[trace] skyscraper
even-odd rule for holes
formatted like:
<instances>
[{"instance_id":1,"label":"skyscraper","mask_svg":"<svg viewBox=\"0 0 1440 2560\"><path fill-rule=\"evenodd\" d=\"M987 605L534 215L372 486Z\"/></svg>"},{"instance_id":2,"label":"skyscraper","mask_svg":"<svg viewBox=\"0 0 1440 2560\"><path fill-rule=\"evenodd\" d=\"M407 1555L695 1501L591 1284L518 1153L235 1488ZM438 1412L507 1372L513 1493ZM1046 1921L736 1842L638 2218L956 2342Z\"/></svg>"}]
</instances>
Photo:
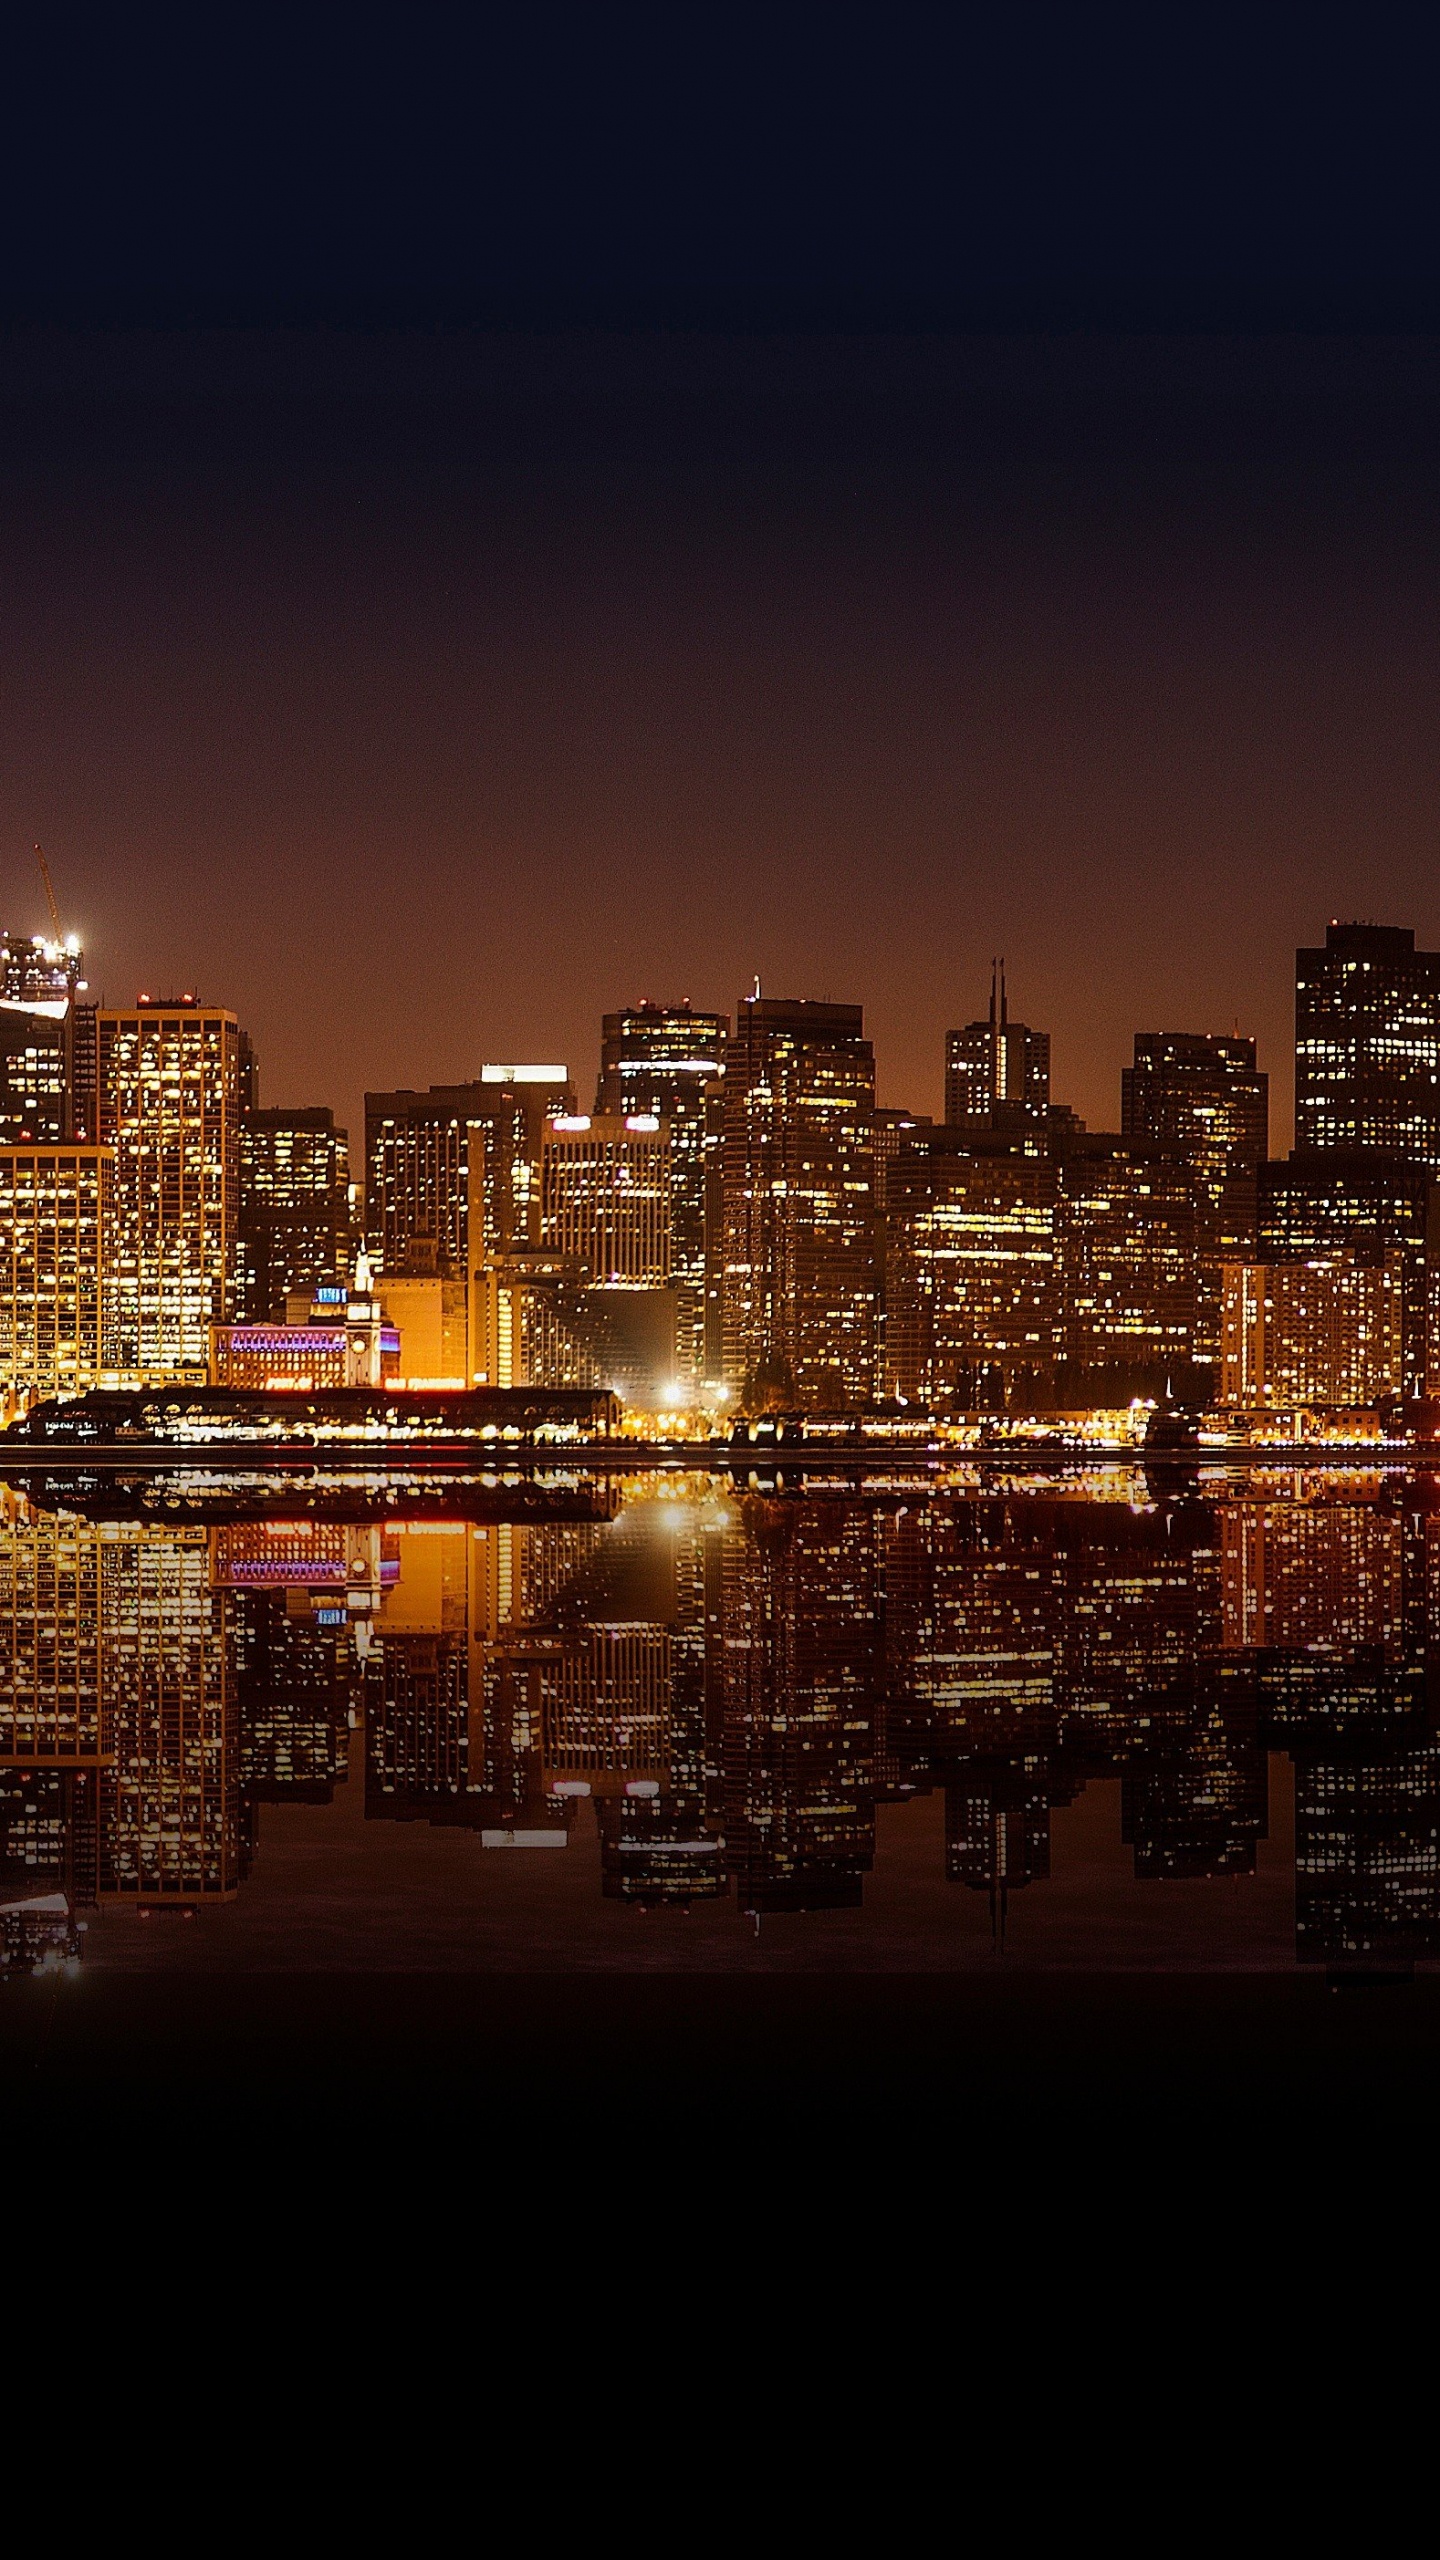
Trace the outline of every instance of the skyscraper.
<instances>
[{"instance_id":1,"label":"skyscraper","mask_svg":"<svg viewBox=\"0 0 1440 2560\"><path fill-rule=\"evenodd\" d=\"M102 1366L104 1288L113 1220L113 1154L106 1148L71 1146L0 1147L0 1401L12 1414L45 1397L80 1395L97 1384Z\"/></svg>"},{"instance_id":2,"label":"skyscraper","mask_svg":"<svg viewBox=\"0 0 1440 2560\"><path fill-rule=\"evenodd\" d=\"M1048 1372L1054 1355L1056 1315L1056 1180L1049 1153L966 1136L954 1128L916 1130L888 1168L885 1281L885 1363L887 1392L917 1403L969 1406L1002 1399L1025 1373Z\"/></svg>"},{"instance_id":3,"label":"skyscraper","mask_svg":"<svg viewBox=\"0 0 1440 2560\"><path fill-rule=\"evenodd\" d=\"M725 1375L737 1392L822 1406L868 1400L875 1391L879 1283L871 1133L875 1064L860 1007L764 997L742 998L725 1058L724 1249Z\"/></svg>"},{"instance_id":4,"label":"skyscraper","mask_svg":"<svg viewBox=\"0 0 1440 2560\"><path fill-rule=\"evenodd\" d=\"M1331 922L1323 948L1301 948L1296 955L1296 1152L1384 1151L1440 1176L1440 953L1417 951L1409 929Z\"/></svg>"},{"instance_id":5,"label":"skyscraper","mask_svg":"<svg viewBox=\"0 0 1440 2560\"><path fill-rule=\"evenodd\" d=\"M653 1116L668 1125L670 1145L671 1278L676 1292L677 1369L696 1380L709 1374L706 1358L707 1181L724 1127L715 1105L730 1017L695 1011L690 1005L666 1006L647 1004L604 1016L596 1113L614 1118Z\"/></svg>"},{"instance_id":6,"label":"skyscraper","mask_svg":"<svg viewBox=\"0 0 1440 2560\"><path fill-rule=\"evenodd\" d=\"M1098 1133L1068 1139L1057 1161L1057 1204L1059 1315L1056 1350L1073 1375L1063 1392L1090 1401L1121 1399L1159 1386L1166 1371L1189 1364L1195 1355L1196 1295L1196 1223L1192 1179L1187 1168L1166 1153ZM1076 1380L1074 1372L1111 1371L1110 1379Z\"/></svg>"},{"instance_id":7,"label":"skyscraper","mask_svg":"<svg viewBox=\"0 0 1440 2560\"><path fill-rule=\"evenodd\" d=\"M1168 1032L1135 1034L1133 1066L1122 1070L1122 1129L1126 1140L1171 1153L1191 1174L1195 1205L1197 1267L1196 1358L1214 1362L1220 1355L1220 1264L1223 1256L1252 1253L1257 1209L1257 1172L1268 1156L1268 1077L1256 1069L1255 1041L1246 1038Z\"/></svg>"},{"instance_id":8,"label":"skyscraper","mask_svg":"<svg viewBox=\"0 0 1440 2560\"><path fill-rule=\"evenodd\" d=\"M1044 1120L1050 1101L1050 1036L1009 1019L1003 960L992 964L992 985L988 1018L946 1034L945 1119L949 1126L991 1122L997 1115Z\"/></svg>"},{"instance_id":9,"label":"skyscraper","mask_svg":"<svg viewBox=\"0 0 1440 2560\"><path fill-rule=\"evenodd\" d=\"M72 1101L76 999L85 990L83 954L74 936L62 941L4 933L0 938L0 1144L56 1144L89 1130L77 1125Z\"/></svg>"},{"instance_id":10,"label":"skyscraper","mask_svg":"<svg viewBox=\"0 0 1440 2560\"><path fill-rule=\"evenodd\" d=\"M243 1081L248 1050L233 1012L188 998L146 998L131 1007L98 1010L95 1027L98 1136L115 1153L113 1248L105 1314L105 1367L156 1377L208 1376L210 1326L230 1318L237 1270Z\"/></svg>"},{"instance_id":11,"label":"skyscraper","mask_svg":"<svg viewBox=\"0 0 1440 2560\"><path fill-rule=\"evenodd\" d=\"M1122 1132L1128 1140L1173 1151L1195 1174L1197 1207L1209 1241L1241 1240L1254 1221L1254 1174L1268 1156L1268 1076L1257 1069L1255 1041L1240 1037L1163 1032L1135 1034L1133 1066L1122 1070Z\"/></svg>"},{"instance_id":12,"label":"skyscraper","mask_svg":"<svg viewBox=\"0 0 1440 2560\"><path fill-rule=\"evenodd\" d=\"M1300 1154L1298 1150L1290 1159L1262 1165L1258 1178L1257 1261L1267 1263L1302 1260L1348 1248L1372 1260L1396 1249L1401 1257L1402 1367L1406 1395L1426 1392L1430 1322L1429 1298L1440 1259L1440 1193L1423 1164L1407 1164L1379 1151Z\"/></svg>"},{"instance_id":13,"label":"skyscraper","mask_svg":"<svg viewBox=\"0 0 1440 2560\"><path fill-rule=\"evenodd\" d=\"M368 1247L381 1272L401 1267L416 1243L429 1247L433 1268L461 1273L488 1254L505 1253L539 1242L540 1170L544 1128L548 1118L573 1111L574 1097L563 1065L485 1065L480 1079L462 1085L366 1094L366 1230Z\"/></svg>"},{"instance_id":14,"label":"skyscraper","mask_svg":"<svg viewBox=\"0 0 1440 2560\"><path fill-rule=\"evenodd\" d=\"M540 1234L542 1248L575 1264L585 1284L593 1287L664 1288L670 1282L672 1249L672 1157L669 1125L649 1114L629 1117L562 1115L547 1124L543 1137Z\"/></svg>"},{"instance_id":15,"label":"skyscraper","mask_svg":"<svg viewBox=\"0 0 1440 2560\"><path fill-rule=\"evenodd\" d=\"M310 1294L319 1286L345 1288L353 1266L355 1243L350 1224L348 1142L329 1108L250 1108L243 1118L241 1141L238 1313L244 1322L282 1316L289 1295Z\"/></svg>"}]
</instances>

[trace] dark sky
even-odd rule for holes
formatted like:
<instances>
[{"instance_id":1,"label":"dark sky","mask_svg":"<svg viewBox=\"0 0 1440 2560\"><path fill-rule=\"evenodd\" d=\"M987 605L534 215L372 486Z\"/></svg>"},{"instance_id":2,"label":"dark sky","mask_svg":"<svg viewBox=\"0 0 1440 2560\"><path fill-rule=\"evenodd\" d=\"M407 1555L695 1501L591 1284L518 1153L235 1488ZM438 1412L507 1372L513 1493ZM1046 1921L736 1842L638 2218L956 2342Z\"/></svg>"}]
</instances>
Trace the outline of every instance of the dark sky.
<instances>
[{"instance_id":1,"label":"dark sky","mask_svg":"<svg viewBox=\"0 0 1440 2560\"><path fill-rule=\"evenodd\" d=\"M461 1077L493 1057L564 1058L588 1087L602 1010L647 994L729 1006L744 985L864 1000L886 1099L937 1110L944 1029L981 1008L992 951L1008 955L1015 1008L1053 1033L1056 1093L1108 1125L1135 1028L1255 1030L1288 1142L1291 951L1336 912L1411 922L1436 943L1440 255L1427 85L1312 30L1303 64L1209 18L1175 70L1100 19L1012 12L1012 39L814 40L697 14L689 54L539 11L528 56L482 21L458 50L287 38L281 55L222 14L187 49L125 26L56 64L16 56L0 210L0 854L8 921L43 920L29 846L40 837L107 996L190 983L235 1004L257 1039L267 1100L332 1099L353 1121L364 1085Z\"/></svg>"}]
</instances>

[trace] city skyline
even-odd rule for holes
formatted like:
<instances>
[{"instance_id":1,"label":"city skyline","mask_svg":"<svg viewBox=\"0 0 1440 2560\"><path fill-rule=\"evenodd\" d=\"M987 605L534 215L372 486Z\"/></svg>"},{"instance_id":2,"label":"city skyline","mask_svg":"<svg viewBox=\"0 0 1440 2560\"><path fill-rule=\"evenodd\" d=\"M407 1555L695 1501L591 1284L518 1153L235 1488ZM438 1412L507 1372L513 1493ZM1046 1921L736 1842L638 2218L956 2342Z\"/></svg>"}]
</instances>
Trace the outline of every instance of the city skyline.
<instances>
[{"instance_id":1,"label":"city skyline","mask_svg":"<svg viewBox=\"0 0 1440 2560\"><path fill-rule=\"evenodd\" d=\"M449 342L7 347L0 472L11 501L0 542L13 612L0 652L14 748L0 781L7 920L44 923L29 847L38 836L112 1001L156 980L233 1004L265 1056L269 1099L328 1100L353 1130L363 1088L463 1080L482 1056L544 1055L590 1073L599 1016L645 995L728 1011L741 986L864 1002L886 1104L942 1110L935 1036L983 1011L991 953L1009 954L1013 1005L1052 1034L1054 1089L1097 1125L1134 1029L1150 1022L1254 1035L1272 1075L1276 1137L1289 1127L1287 956L1329 914L1404 915L1440 944L1431 855L1440 773L1428 712L1435 674L1427 595L1440 548L1428 472L1440 373L1424 350L1243 347L888 346Z\"/></svg>"}]
</instances>

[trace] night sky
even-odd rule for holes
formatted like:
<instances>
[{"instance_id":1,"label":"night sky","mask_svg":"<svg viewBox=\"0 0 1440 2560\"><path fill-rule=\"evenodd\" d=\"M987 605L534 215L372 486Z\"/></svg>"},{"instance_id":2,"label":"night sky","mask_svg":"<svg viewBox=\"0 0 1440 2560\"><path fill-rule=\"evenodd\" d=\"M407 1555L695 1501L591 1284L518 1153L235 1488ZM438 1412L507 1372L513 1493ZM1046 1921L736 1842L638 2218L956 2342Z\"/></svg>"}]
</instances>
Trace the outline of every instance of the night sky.
<instances>
[{"instance_id":1,"label":"night sky","mask_svg":"<svg viewBox=\"0 0 1440 2560\"><path fill-rule=\"evenodd\" d=\"M1409 923L1438 944L1440 288L1432 155L1375 123L1360 158L1315 114L1294 118L1294 66L1260 67L1248 144L1219 157L1206 102L1235 88L1217 54L1146 124L1103 60L1089 69L1111 123L1075 117L1077 65L1059 48L1023 114L994 60L887 84L859 52L843 100L792 47L753 81L733 51L668 105L581 53L527 121L515 61L407 84L386 62L287 57L283 81L237 49L197 116L165 93L173 57L86 62L60 139L89 189L54 185L53 132L17 107L0 354L0 854L5 922L39 928L38 837L107 999L192 985L235 1006L258 1044L265 1101L332 1101L354 1128L364 1086L471 1076L486 1057L567 1060L588 1102L602 1011L647 996L731 1007L742 987L864 1001L884 1101L939 1112L944 1031L983 1009L992 952L1008 956L1013 1010L1053 1033L1054 1093L1110 1127L1135 1029L1252 1030L1274 1083L1273 1145L1289 1143L1291 954L1335 913Z\"/></svg>"}]
</instances>

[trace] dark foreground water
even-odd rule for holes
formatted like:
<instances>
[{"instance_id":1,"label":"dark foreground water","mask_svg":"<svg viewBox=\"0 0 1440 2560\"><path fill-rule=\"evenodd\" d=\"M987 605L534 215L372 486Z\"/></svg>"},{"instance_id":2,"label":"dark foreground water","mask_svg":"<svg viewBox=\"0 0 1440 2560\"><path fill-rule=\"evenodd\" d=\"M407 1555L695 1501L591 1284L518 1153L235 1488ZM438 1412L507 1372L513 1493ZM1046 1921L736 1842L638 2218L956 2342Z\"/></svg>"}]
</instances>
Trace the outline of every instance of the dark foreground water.
<instances>
[{"instance_id":1,"label":"dark foreground water","mask_svg":"<svg viewBox=\"0 0 1440 2560\"><path fill-rule=\"evenodd\" d=\"M1430 1482L1402 1475L1161 1479L1120 1470L1097 1477L749 1488L727 1478L438 1483L56 1477L6 1494L0 1526L0 1937L12 1982L41 1975L63 2000L99 1978L190 1983L325 1976L979 1976L1303 1977L1334 1985L1399 1983L1440 1958L1439 1514Z\"/></svg>"}]
</instances>

